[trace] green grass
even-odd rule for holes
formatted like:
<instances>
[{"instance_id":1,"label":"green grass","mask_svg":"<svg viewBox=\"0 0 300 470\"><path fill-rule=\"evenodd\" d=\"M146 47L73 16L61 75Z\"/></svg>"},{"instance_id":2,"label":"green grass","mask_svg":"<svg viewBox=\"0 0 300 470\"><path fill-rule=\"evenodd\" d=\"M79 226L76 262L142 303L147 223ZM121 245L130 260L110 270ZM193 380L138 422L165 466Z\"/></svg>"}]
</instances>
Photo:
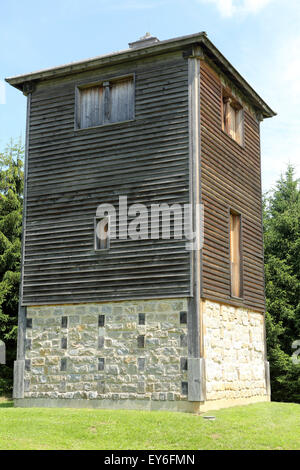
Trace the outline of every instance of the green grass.
<instances>
[{"instance_id":1,"label":"green grass","mask_svg":"<svg viewBox=\"0 0 300 470\"><path fill-rule=\"evenodd\" d=\"M216 417L215 421L207 421L200 415L164 412L120 411L110 410L70 409L14 408L11 402L1 400L0 405L0 449L69 449L138 450L187 450L212 449L300 449L300 405L281 403L264 403L226 409L208 413Z\"/></svg>"}]
</instances>

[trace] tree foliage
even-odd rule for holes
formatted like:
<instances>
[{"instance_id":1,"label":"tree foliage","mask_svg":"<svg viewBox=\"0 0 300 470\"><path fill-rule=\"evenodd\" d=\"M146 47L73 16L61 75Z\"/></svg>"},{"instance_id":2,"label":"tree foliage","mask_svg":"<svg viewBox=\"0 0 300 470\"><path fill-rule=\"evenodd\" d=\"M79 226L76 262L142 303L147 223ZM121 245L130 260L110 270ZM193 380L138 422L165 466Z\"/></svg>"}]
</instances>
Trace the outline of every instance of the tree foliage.
<instances>
[{"instance_id":1,"label":"tree foliage","mask_svg":"<svg viewBox=\"0 0 300 470\"><path fill-rule=\"evenodd\" d=\"M267 332L267 344L270 364L272 395L272 400L291 402L300 402L300 364L294 364L291 355L295 352L292 347L294 341L300 340L300 194L299 181L295 178L293 166L288 166L286 173L277 183L274 191L269 195L265 197L264 206L264 235L265 257L266 300L267 312L266 320ZM300 363L300 354L298 358Z\"/></svg>"},{"instance_id":2,"label":"tree foliage","mask_svg":"<svg viewBox=\"0 0 300 470\"><path fill-rule=\"evenodd\" d=\"M23 147L20 141L16 143L12 141L0 156L0 339L5 342L7 351L7 364L4 366L0 366L0 393L10 393L12 386L12 378L13 364L16 354L17 324L19 290L20 270L21 241L22 219L23 189Z\"/></svg>"}]
</instances>

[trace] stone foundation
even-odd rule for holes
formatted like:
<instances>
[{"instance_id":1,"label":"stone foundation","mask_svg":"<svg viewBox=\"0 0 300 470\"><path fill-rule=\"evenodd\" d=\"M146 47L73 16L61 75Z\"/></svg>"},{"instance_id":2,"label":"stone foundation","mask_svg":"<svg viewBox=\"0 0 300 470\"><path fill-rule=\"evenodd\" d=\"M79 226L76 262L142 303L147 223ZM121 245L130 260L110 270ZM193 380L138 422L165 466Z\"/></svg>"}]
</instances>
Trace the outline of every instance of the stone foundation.
<instances>
[{"instance_id":1,"label":"stone foundation","mask_svg":"<svg viewBox=\"0 0 300 470\"><path fill-rule=\"evenodd\" d=\"M215 302L205 301L203 305L203 322L204 354L206 366L206 395L207 403L217 401L221 403L249 399L249 401L263 401L269 398L265 359L264 322L264 315L245 309L220 304Z\"/></svg>"},{"instance_id":2,"label":"stone foundation","mask_svg":"<svg viewBox=\"0 0 300 470\"><path fill-rule=\"evenodd\" d=\"M28 307L27 312L25 376L25 387L24 398L46 399L131 400L166 401L187 401L187 299L154 300L132 301L82 305L62 306Z\"/></svg>"},{"instance_id":3,"label":"stone foundation","mask_svg":"<svg viewBox=\"0 0 300 470\"><path fill-rule=\"evenodd\" d=\"M188 341L195 337L187 330L188 313L188 299L163 299L159 300L142 300L80 305L46 306L28 307L27 312L25 361L17 361L15 371L17 387L21 392L15 396L15 406L55 406L165 410L196 412L224 407L269 400L268 375L265 361L264 318L262 314L209 301L202 301L202 358L192 358L188 356ZM195 402L193 387L200 381L202 397Z\"/></svg>"}]
</instances>

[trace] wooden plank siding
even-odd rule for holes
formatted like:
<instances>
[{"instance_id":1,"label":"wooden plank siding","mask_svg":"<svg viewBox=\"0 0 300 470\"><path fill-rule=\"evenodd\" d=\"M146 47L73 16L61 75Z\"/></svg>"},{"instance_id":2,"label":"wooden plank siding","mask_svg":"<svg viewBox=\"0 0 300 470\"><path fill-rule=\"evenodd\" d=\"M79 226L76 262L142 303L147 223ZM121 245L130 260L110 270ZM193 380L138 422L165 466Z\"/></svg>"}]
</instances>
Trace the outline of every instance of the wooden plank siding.
<instances>
[{"instance_id":1,"label":"wooden plank siding","mask_svg":"<svg viewBox=\"0 0 300 470\"><path fill-rule=\"evenodd\" d=\"M236 142L222 130L222 82L216 74L205 62L201 61L200 74L201 132L201 187L205 218L204 225L204 246L202 255L201 294L204 298L211 298L225 302L231 302L260 311L264 311L263 243L262 242L261 207L260 141L259 124L253 114L245 107L244 112L244 147ZM237 301L231 297L229 228L230 208L241 214L242 224L242 240L243 276L242 281L243 299Z\"/></svg>"},{"instance_id":2,"label":"wooden plank siding","mask_svg":"<svg viewBox=\"0 0 300 470\"><path fill-rule=\"evenodd\" d=\"M29 138L27 217L22 305L52 304L103 301L131 298L172 297L187 297L190 293L190 253L186 251L184 240L110 240L110 251L100 253L94 251L94 220L97 206L102 203L118 204L119 195L128 196L128 204L177 203L189 203L189 157L187 60L183 59L181 51L146 61L133 61L121 66L78 74L71 78L51 80L40 85L32 95ZM130 122L111 124L84 130L74 130L75 90L77 86L87 82L107 80L132 73L135 78L135 119Z\"/></svg>"},{"instance_id":3,"label":"wooden plank siding","mask_svg":"<svg viewBox=\"0 0 300 470\"><path fill-rule=\"evenodd\" d=\"M118 204L118 196L128 196L128 205L139 202L148 206L153 203L184 204L189 202L190 187L189 176L189 139L188 60L183 58L182 50L120 65L75 74L64 78L54 78L39 84L32 95L29 132L28 171L28 186L22 305L76 303L141 298L186 297L191 296L191 259L184 240L110 240L110 250L104 252L94 252L94 219L98 205L102 203ZM259 124L253 114L245 108L244 115L244 146L239 145L222 130L222 82L205 62L201 61L200 71L201 159L201 199L204 204L204 246L201 256L201 297L248 307L258 311L264 311L263 257L261 215L260 147ZM134 120L83 129L74 128L77 88L114 79L133 75L135 86ZM242 261L243 271L242 284L243 298L238 300L231 298L230 271L230 208L241 214Z\"/></svg>"}]
</instances>

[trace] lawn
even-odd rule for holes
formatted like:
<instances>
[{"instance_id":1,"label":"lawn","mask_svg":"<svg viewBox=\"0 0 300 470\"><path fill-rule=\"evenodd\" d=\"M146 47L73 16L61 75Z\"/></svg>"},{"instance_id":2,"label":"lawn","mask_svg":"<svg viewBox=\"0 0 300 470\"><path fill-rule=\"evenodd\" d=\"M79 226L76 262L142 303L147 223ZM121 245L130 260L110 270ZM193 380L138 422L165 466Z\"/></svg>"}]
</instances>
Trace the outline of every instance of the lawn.
<instances>
[{"instance_id":1,"label":"lawn","mask_svg":"<svg viewBox=\"0 0 300 470\"><path fill-rule=\"evenodd\" d=\"M179 413L80 409L47 409L35 408L29 409L13 408L12 402L0 401L0 449L68 449L139 450L187 450L212 449L300 449L300 404L264 403L225 409L214 412L206 413L217 418L213 421L204 419L202 415L195 415Z\"/></svg>"}]
</instances>

